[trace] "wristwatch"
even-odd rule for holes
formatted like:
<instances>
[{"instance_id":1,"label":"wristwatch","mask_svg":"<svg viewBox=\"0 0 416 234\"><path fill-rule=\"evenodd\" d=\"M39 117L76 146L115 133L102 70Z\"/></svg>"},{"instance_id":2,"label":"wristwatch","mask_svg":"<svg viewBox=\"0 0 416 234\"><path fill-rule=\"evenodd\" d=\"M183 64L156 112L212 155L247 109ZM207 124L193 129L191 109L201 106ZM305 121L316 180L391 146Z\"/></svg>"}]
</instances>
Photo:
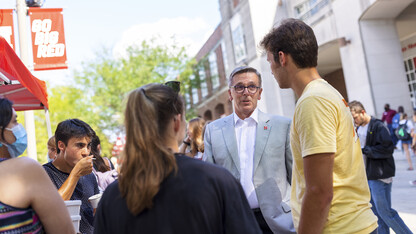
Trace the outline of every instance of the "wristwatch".
<instances>
[{"instance_id":1,"label":"wristwatch","mask_svg":"<svg viewBox=\"0 0 416 234\"><path fill-rule=\"evenodd\" d=\"M183 141L184 144L190 146L190 142Z\"/></svg>"}]
</instances>

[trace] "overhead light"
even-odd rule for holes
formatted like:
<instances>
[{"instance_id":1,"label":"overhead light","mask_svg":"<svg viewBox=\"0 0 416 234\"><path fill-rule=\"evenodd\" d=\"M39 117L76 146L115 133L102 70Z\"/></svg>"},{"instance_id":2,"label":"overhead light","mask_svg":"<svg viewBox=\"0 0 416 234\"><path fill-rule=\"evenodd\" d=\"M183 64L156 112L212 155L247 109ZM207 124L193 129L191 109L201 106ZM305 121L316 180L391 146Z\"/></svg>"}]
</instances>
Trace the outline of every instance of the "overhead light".
<instances>
[{"instance_id":1,"label":"overhead light","mask_svg":"<svg viewBox=\"0 0 416 234\"><path fill-rule=\"evenodd\" d=\"M45 0L26 0L26 5L29 7L42 7L43 3L44 5Z\"/></svg>"}]
</instances>

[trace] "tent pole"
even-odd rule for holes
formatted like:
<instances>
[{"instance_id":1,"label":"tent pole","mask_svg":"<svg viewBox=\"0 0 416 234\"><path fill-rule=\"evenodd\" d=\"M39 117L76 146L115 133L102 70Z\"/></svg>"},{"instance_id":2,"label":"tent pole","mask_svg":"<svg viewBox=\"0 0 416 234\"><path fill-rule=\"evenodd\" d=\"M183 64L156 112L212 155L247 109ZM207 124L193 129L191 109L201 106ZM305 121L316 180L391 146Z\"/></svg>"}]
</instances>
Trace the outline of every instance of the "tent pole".
<instances>
[{"instance_id":1,"label":"tent pole","mask_svg":"<svg viewBox=\"0 0 416 234\"><path fill-rule=\"evenodd\" d=\"M51 128L50 118L48 109L45 107L44 106L45 112L45 118L47 127L48 137L49 138L51 138L53 136Z\"/></svg>"}]
</instances>

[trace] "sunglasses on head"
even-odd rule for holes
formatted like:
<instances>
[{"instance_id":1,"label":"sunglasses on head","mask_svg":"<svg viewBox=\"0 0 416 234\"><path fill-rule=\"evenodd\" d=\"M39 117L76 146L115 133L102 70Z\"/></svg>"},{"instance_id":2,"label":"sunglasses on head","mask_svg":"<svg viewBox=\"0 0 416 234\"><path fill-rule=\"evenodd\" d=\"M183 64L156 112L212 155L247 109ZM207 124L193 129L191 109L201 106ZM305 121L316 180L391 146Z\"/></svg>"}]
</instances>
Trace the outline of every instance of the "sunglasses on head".
<instances>
[{"instance_id":1,"label":"sunglasses on head","mask_svg":"<svg viewBox=\"0 0 416 234\"><path fill-rule=\"evenodd\" d=\"M179 93L180 89L180 82L178 81L169 81L163 84L171 88L177 93Z\"/></svg>"}]
</instances>

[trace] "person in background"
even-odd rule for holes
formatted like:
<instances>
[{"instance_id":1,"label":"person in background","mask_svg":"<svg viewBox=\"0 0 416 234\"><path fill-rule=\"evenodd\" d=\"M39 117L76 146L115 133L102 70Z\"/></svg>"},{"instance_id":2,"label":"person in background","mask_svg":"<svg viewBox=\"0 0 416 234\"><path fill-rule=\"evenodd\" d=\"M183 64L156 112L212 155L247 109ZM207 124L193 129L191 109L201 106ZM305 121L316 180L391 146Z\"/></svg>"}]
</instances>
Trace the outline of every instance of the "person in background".
<instances>
[{"instance_id":1,"label":"person in background","mask_svg":"<svg viewBox=\"0 0 416 234\"><path fill-rule=\"evenodd\" d=\"M410 137L409 139L403 140L402 141L402 147L404 150L408 163L409 167L406 169L409 171L415 170L414 169L411 158L410 151L410 147L412 144L412 138ZM401 124L402 125L405 125L405 129L410 136L412 136L414 133L414 127L412 121L408 120L407 118L407 114L405 113L403 113L402 117L399 123L399 128Z\"/></svg>"},{"instance_id":2,"label":"person in background","mask_svg":"<svg viewBox=\"0 0 416 234\"><path fill-rule=\"evenodd\" d=\"M94 233L100 234L113 233L224 233L255 234L261 232L249 207L242 188L229 172L222 168L196 160L182 154L174 154L180 150L178 144L184 140L186 125L183 101L179 94L169 87L161 84L148 84L132 91L128 96L125 112L126 143L124 148L122 165L119 180L108 186L101 199L95 216Z\"/></svg>"},{"instance_id":3,"label":"person in background","mask_svg":"<svg viewBox=\"0 0 416 234\"><path fill-rule=\"evenodd\" d=\"M416 133L414 132L413 131L412 140L412 145L411 147L414 155L416 155ZM413 112L413 118L412 116L413 123L416 123L416 111Z\"/></svg>"},{"instance_id":4,"label":"person in background","mask_svg":"<svg viewBox=\"0 0 416 234\"><path fill-rule=\"evenodd\" d=\"M396 233L408 234L412 233L395 210L391 206L391 192L393 180L395 173L395 164L393 156L394 146L388 130L381 120L374 118L367 114L363 105L357 101L353 101L348 103L357 128L357 133L360 140L368 182L371 194L371 199L372 209L374 213L378 218L378 234L389 234L389 227Z\"/></svg>"},{"instance_id":5,"label":"person in background","mask_svg":"<svg viewBox=\"0 0 416 234\"><path fill-rule=\"evenodd\" d=\"M203 137L202 132L205 125L205 120L202 118L198 117L198 118L191 119L188 124L187 131L187 136L183 141L179 149L179 152L196 159L202 160L203 159L204 147Z\"/></svg>"},{"instance_id":6,"label":"person in background","mask_svg":"<svg viewBox=\"0 0 416 234\"><path fill-rule=\"evenodd\" d=\"M23 126L17 122L17 115L15 111L12 107L12 102L5 98L0 98L2 112L0 112L0 125L1 131L0 137L4 140L0 142L0 158L4 158L7 159L11 158L15 158L22 154L26 150L27 146L27 135L25 130Z\"/></svg>"},{"instance_id":7,"label":"person in background","mask_svg":"<svg viewBox=\"0 0 416 234\"><path fill-rule=\"evenodd\" d=\"M392 120L396 113L396 111L391 109L390 110L390 106L387 102L384 107L385 111L383 113L381 121L384 122L386 122L388 130L389 130L391 137L393 141L394 142L396 138L395 133L393 130L393 127Z\"/></svg>"},{"instance_id":8,"label":"person in background","mask_svg":"<svg viewBox=\"0 0 416 234\"><path fill-rule=\"evenodd\" d=\"M97 183L101 194L106 188L106 187L117 179L118 175L117 171L115 170L113 165L108 158L104 157L101 157L101 147L100 140L98 136L96 136L92 138L91 145L91 153L94 157L93 168L93 172L95 175L97 179Z\"/></svg>"},{"instance_id":9,"label":"person in background","mask_svg":"<svg viewBox=\"0 0 416 234\"><path fill-rule=\"evenodd\" d=\"M205 153L206 161L223 167L230 171L235 178L239 180L244 190L250 206L263 233L295 233L290 206L290 190L292 162L292 156L289 141L290 120L284 117L265 113L258 109L257 102L261 99L262 87L261 75L255 68L247 66L241 66L234 69L231 73L228 80L229 90L229 100L233 101L234 112L226 117L218 119L207 125L204 137Z\"/></svg>"},{"instance_id":10,"label":"person in background","mask_svg":"<svg viewBox=\"0 0 416 234\"><path fill-rule=\"evenodd\" d=\"M0 98L0 148L3 148L0 152L0 233L75 233L67 208L45 172L37 162L27 157L22 157L16 158L25 150L27 145L22 138L26 138L26 132L22 125L18 123L16 114L11 101L5 98Z\"/></svg>"},{"instance_id":11,"label":"person in background","mask_svg":"<svg viewBox=\"0 0 416 234\"><path fill-rule=\"evenodd\" d=\"M370 202L371 197L365 172L361 150L348 104L339 92L320 76L317 69L318 55L318 45L312 28L304 22L298 19L286 19L278 26L272 29L262 40L260 44L266 51L272 74L282 89L291 88L298 98L290 130L290 141L293 158L293 164L291 202L293 220L298 233L361 233L365 234L377 232L377 218L372 212Z\"/></svg>"},{"instance_id":12,"label":"person in background","mask_svg":"<svg viewBox=\"0 0 416 234\"><path fill-rule=\"evenodd\" d=\"M399 126L399 122L404 112L404 108L403 106L399 106L398 108L398 112L393 116L392 121L392 129L393 133L395 133L396 130ZM392 134L392 140L395 147L396 149L396 144L398 143L398 139L396 135L396 134Z\"/></svg>"},{"instance_id":13,"label":"person in background","mask_svg":"<svg viewBox=\"0 0 416 234\"><path fill-rule=\"evenodd\" d=\"M48 151L47 158L48 162L50 162L54 160L55 160L57 152L56 148L55 137L53 136L50 138L49 139L47 143L47 147Z\"/></svg>"},{"instance_id":14,"label":"person in background","mask_svg":"<svg viewBox=\"0 0 416 234\"><path fill-rule=\"evenodd\" d=\"M92 174L93 166L93 157L90 153L91 147L91 140L96 134L88 124L78 119L69 119L59 123L55 132L55 139L57 147L57 156L54 161L43 165L51 180L57 189L63 200L81 200L80 214L81 218L79 229L81 233L93 233L93 223L94 219L93 212L93 208L88 200L89 197L99 193L96 177Z\"/></svg>"}]
</instances>

